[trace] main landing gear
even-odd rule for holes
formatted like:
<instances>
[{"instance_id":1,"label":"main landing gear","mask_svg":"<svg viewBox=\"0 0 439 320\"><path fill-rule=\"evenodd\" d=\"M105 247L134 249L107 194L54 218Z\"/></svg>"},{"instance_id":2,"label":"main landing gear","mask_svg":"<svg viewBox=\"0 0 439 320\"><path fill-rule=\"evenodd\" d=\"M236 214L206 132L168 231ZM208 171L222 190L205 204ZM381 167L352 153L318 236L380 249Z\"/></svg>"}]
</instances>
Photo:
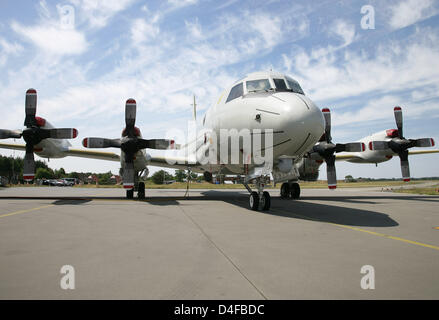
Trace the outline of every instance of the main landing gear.
<instances>
[{"instance_id":1,"label":"main landing gear","mask_svg":"<svg viewBox=\"0 0 439 320\"><path fill-rule=\"evenodd\" d=\"M144 199L145 197L145 186L144 182L141 182L137 183L137 193L138 199ZM135 188L131 188L126 190L126 198L129 199L133 199L134 197L134 191L136 191Z\"/></svg>"},{"instance_id":2,"label":"main landing gear","mask_svg":"<svg viewBox=\"0 0 439 320\"><path fill-rule=\"evenodd\" d=\"M263 178L257 178L255 184L258 189L257 193L256 191L252 191L248 184L244 183L244 185L249 192L250 193L249 202L250 208L255 211L259 210L260 209L264 211L266 211L270 209L271 203L271 198L270 194L266 191L263 191L265 184Z\"/></svg>"},{"instance_id":3,"label":"main landing gear","mask_svg":"<svg viewBox=\"0 0 439 320\"><path fill-rule=\"evenodd\" d=\"M281 185L280 194L281 198L284 199L299 199L300 197L300 185L296 182L286 182Z\"/></svg>"}]
</instances>

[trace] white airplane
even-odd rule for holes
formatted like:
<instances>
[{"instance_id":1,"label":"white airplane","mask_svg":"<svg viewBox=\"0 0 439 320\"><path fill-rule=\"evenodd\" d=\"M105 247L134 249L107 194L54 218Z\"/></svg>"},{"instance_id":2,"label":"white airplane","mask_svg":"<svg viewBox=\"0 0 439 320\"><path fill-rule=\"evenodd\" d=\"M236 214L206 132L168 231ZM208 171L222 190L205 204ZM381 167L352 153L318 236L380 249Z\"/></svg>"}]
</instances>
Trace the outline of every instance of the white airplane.
<instances>
[{"instance_id":1,"label":"white airplane","mask_svg":"<svg viewBox=\"0 0 439 320\"><path fill-rule=\"evenodd\" d=\"M256 72L235 83L224 91L216 104L207 110L202 122L203 128L195 138L183 146L177 146L173 140L159 139L146 140L141 138L140 130L135 126L136 104L134 99L127 100L125 111L126 126L122 133L122 139L111 139L91 137L83 140L84 148L121 148L121 157L113 153L88 153L84 150L68 148L57 154L121 161L121 169L127 198L133 198L136 188L141 199L145 194L145 185L137 180L148 165L172 168L189 169L195 172L203 173L207 181L211 181L214 174L236 175L243 176L242 182L250 194L249 204L252 210L269 210L271 202L270 194L264 190L272 174L274 183L281 183L281 197L295 199L300 197L299 180L310 181L317 180L320 166L324 161L327 166L328 187L333 190L336 186L335 160L345 160L353 162L376 163L388 160L394 155L400 155L403 171L403 177L408 178L407 149L414 146L425 147L434 145L433 139L427 138L414 140L402 138L402 115L398 112L397 121L398 130L393 130L391 136L389 130L369 136L357 142L342 144L332 144L330 111L326 107L321 111L303 92L298 82L284 74L273 72ZM240 155L238 163L223 163L218 157L216 162L199 161L204 157L208 157L209 150L217 150L221 148L219 139L212 139L213 135L219 138L221 129L250 130L254 133L259 132L259 138L272 134L272 166L268 171L265 163L257 164L252 153L250 161L244 161L244 156ZM160 156L152 156L144 150L149 148L156 149L177 149ZM435 153L439 150L423 151L410 152L410 154ZM15 137L13 131L6 134L4 130L1 137ZM256 186L257 192L248 187L251 182ZM244 147L243 140L240 140L240 151ZM252 146L256 135L251 135ZM232 149L228 148L229 156Z\"/></svg>"}]
</instances>

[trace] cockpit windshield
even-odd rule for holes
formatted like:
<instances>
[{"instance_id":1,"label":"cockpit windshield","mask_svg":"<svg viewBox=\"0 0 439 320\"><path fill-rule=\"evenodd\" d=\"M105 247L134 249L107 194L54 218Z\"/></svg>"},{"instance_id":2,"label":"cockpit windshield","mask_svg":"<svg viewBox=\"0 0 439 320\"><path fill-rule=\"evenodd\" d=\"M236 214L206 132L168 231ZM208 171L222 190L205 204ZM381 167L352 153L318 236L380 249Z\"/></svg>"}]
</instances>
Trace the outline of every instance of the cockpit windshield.
<instances>
[{"instance_id":1,"label":"cockpit windshield","mask_svg":"<svg viewBox=\"0 0 439 320\"><path fill-rule=\"evenodd\" d=\"M247 91L250 92L264 91L268 91L272 89L270 83L268 79L263 79L259 80L256 80L246 81Z\"/></svg>"},{"instance_id":2,"label":"cockpit windshield","mask_svg":"<svg viewBox=\"0 0 439 320\"><path fill-rule=\"evenodd\" d=\"M304 95L304 93L298 82L288 77L286 77L286 78L288 85L293 92L298 93Z\"/></svg>"}]
</instances>

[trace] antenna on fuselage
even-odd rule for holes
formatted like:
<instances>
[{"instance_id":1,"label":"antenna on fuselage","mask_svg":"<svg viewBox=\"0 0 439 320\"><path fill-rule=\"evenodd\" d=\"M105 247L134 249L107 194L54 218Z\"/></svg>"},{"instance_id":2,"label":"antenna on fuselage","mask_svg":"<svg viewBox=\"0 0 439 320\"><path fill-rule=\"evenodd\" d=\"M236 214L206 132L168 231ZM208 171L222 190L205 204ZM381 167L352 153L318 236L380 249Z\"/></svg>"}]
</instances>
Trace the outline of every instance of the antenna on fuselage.
<instances>
[{"instance_id":1,"label":"antenna on fuselage","mask_svg":"<svg viewBox=\"0 0 439 320\"><path fill-rule=\"evenodd\" d=\"M197 104L196 103L196 98L194 94L193 99L193 104L191 104L193 107L193 120L196 121L196 108Z\"/></svg>"}]
</instances>

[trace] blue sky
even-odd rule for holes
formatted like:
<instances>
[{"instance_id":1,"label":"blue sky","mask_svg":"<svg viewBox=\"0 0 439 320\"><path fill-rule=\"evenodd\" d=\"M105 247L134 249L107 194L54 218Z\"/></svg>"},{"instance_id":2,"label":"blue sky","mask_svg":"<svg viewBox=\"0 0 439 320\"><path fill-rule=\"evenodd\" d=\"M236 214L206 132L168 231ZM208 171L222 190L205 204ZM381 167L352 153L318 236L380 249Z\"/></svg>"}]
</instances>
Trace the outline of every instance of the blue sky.
<instances>
[{"instance_id":1,"label":"blue sky","mask_svg":"<svg viewBox=\"0 0 439 320\"><path fill-rule=\"evenodd\" d=\"M144 137L153 138L163 137L170 127L185 130L187 121L191 118L191 95L196 94L200 114L216 100L222 89L250 72L271 69L289 74L300 82L307 95L321 107L329 107L332 111L334 142L354 141L377 131L394 128L393 107L398 104L403 107L405 119L405 137L433 137L438 143L439 97L439 1L429 0L381 1L253 1L171 0L165 1L117 0L23 1L0 2L0 96L0 128L21 128L24 117L24 96L26 89L32 87L38 90L38 114L59 127L77 127L80 136L71 143L76 147L81 147L82 138L88 136L119 137L124 125L124 101L131 96L138 101L137 123ZM400 177L399 158L378 166L337 163L337 176ZM118 163L72 158L49 161L53 168L63 167L68 171L118 172ZM410 157L412 177L439 176L438 155L423 155ZM370 5L374 12L374 29L363 29L361 7ZM325 178L326 167L322 166L321 178ZM1 150L3 156L14 153Z\"/></svg>"}]
</instances>

